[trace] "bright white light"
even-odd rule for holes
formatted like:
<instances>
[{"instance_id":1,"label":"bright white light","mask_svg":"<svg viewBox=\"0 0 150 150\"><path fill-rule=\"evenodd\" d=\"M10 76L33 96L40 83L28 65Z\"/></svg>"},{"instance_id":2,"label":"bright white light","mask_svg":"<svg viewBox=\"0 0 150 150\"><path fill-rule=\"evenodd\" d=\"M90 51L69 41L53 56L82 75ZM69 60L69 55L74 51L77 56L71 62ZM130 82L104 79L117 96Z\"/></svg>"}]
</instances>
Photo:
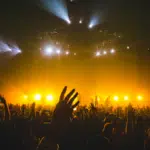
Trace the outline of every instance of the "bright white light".
<instances>
[{"instance_id":1,"label":"bright white light","mask_svg":"<svg viewBox=\"0 0 150 150\"><path fill-rule=\"evenodd\" d=\"M126 101L130 98L128 96L124 96L124 100Z\"/></svg>"},{"instance_id":2,"label":"bright white light","mask_svg":"<svg viewBox=\"0 0 150 150\"><path fill-rule=\"evenodd\" d=\"M103 54L106 55L107 53L107 51L104 51Z\"/></svg>"},{"instance_id":3,"label":"bright white light","mask_svg":"<svg viewBox=\"0 0 150 150\"><path fill-rule=\"evenodd\" d=\"M53 48L49 46L50 47L45 48L44 51L46 55L51 55L53 52Z\"/></svg>"},{"instance_id":4,"label":"bright white light","mask_svg":"<svg viewBox=\"0 0 150 150\"><path fill-rule=\"evenodd\" d=\"M93 28L93 27L94 26L92 22L90 25L89 23L89 27L90 29Z\"/></svg>"},{"instance_id":5,"label":"bright white light","mask_svg":"<svg viewBox=\"0 0 150 150\"><path fill-rule=\"evenodd\" d=\"M101 54L98 50L96 53L96 56L100 56Z\"/></svg>"},{"instance_id":6,"label":"bright white light","mask_svg":"<svg viewBox=\"0 0 150 150\"><path fill-rule=\"evenodd\" d=\"M55 51L57 52L55 53L60 54L61 52L61 50L59 49Z\"/></svg>"},{"instance_id":7,"label":"bright white light","mask_svg":"<svg viewBox=\"0 0 150 150\"><path fill-rule=\"evenodd\" d=\"M127 45L127 49L130 49L129 45L128 47Z\"/></svg>"},{"instance_id":8,"label":"bright white light","mask_svg":"<svg viewBox=\"0 0 150 150\"><path fill-rule=\"evenodd\" d=\"M21 50L17 45L14 45L11 47L12 55L16 55L23 52Z\"/></svg>"},{"instance_id":9,"label":"bright white light","mask_svg":"<svg viewBox=\"0 0 150 150\"><path fill-rule=\"evenodd\" d=\"M11 52L12 50L8 45L8 44L2 41L0 41L0 52Z\"/></svg>"},{"instance_id":10,"label":"bright white light","mask_svg":"<svg viewBox=\"0 0 150 150\"><path fill-rule=\"evenodd\" d=\"M68 22L66 23L71 24L71 21L69 20L66 21Z\"/></svg>"},{"instance_id":11,"label":"bright white light","mask_svg":"<svg viewBox=\"0 0 150 150\"><path fill-rule=\"evenodd\" d=\"M41 0L42 4L43 2L43 7L49 12L54 14L56 16L60 18L70 24L69 17L68 13L67 6L66 2L63 0Z\"/></svg>"},{"instance_id":12,"label":"bright white light","mask_svg":"<svg viewBox=\"0 0 150 150\"><path fill-rule=\"evenodd\" d=\"M88 26L90 29L99 24L100 20L100 19L99 15L96 15L92 16L92 17Z\"/></svg>"},{"instance_id":13,"label":"bright white light","mask_svg":"<svg viewBox=\"0 0 150 150\"><path fill-rule=\"evenodd\" d=\"M53 96L51 95L47 95L46 97L47 101L52 101L53 100Z\"/></svg>"},{"instance_id":14,"label":"bright white light","mask_svg":"<svg viewBox=\"0 0 150 150\"><path fill-rule=\"evenodd\" d=\"M119 97L118 96L114 96L114 100L117 101L119 100Z\"/></svg>"},{"instance_id":15,"label":"bright white light","mask_svg":"<svg viewBox=\"0 0 150 150\"><path fill-rule=\"evenodd\" d=\"M34 97L34 98L36 101L40 101L41 99L41 95L40 94L36 94Z\"/></svg>"},{"instance_id":16,"label":"bright white light","mask_svg":"<svg viewBox=\"0 0 150 150\"><path fill-rule=\"evenodd\" d=\"M110 53L115 53L115 50L113 49L111 49Z\"/></svg>"},{"instance_id":17,"label":"bright white light","mask_svg":"<svg viewBox=\"0 0 150 150\"><path fill-rule=\"evenodd\" d=\"M79 19L79 24L82 24L83 22L82 18L80 21Z\"/></svg>"},{"instance_id":18,"label":"bright white light","mask_svg":"<svg viewBox=\"0 0 150 150\"><path fill-rule=\"evenodd\" d=\"M72 109L75 111L78 109L76 108Z\"/></svg>"},{"instance_id":19,"label":"bright white light","mask_svg":"<svg viewBox=\"0 0 150 150\"><path fill-rule=\"evenodd\" d=\"M19 49L16 51L19 53L23 52Z\"/></svg>"},{"instance_id":20,"label":"bright white light","mask_svg":"<svg viewBox=\"0 0 150 150\"><path fill-rule=\"evenodd\" d=\"M138 98L137 99L140 101L144 98L140 95L136 97Z\"/></svg>"},{"instance_id":21,"label":"bright white light","mask_svg":"<svg viewBox=\"0 0 150 150\"><path fill-rule=\"evenodd\" d=\"M65 54L68 55L69 55L69 51L66 51Z\"/></svg>"}]
</instances>

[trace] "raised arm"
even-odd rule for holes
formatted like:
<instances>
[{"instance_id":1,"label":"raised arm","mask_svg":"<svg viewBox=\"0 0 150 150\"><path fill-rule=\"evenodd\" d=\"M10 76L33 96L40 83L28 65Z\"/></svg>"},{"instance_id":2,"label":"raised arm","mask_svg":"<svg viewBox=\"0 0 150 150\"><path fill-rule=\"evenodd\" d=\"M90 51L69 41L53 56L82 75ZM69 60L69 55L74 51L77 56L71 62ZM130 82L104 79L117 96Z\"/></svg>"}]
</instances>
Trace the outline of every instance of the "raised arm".
<instances>
[{"instance_id":1,"label":"raised arm","mask_svg":"<svg viewBox=\"0 0 150 150\"><path fill-rule=\"evenodd\" d=\"M4 105L5 112L5 116L4 119L6 120L10 120L11 118L10 110L9 109L6 99L2 96L0 96L0 99L1 101Z\"/></svg>"}]
</instances>

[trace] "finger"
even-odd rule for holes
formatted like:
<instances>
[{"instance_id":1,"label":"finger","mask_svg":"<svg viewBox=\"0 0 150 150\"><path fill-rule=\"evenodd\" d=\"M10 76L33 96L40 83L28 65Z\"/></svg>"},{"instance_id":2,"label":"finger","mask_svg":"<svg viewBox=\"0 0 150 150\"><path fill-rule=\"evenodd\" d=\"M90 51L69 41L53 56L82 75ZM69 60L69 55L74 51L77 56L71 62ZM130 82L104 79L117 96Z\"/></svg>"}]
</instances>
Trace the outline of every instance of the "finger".
<instances>
[{"instance_id":1,"label":"finger","mask_svg":"<svg viewBox=\"0 0 150 150\"><path fill-rule=\"evenodd\" d=\"M59 100L60 101L64 100L64 96L67 90L67 86L65 86L64 89L63 89L61 94Z\"/></svg>"},{"instance_id":2,"label":"finger","mask_svg":"<svg viewBox=\"0 0 150 150\"><path fill-rule=\"evenodd\" d=\"M66 103L67 102L73 94L75 91L75 89L73 89L65 98Z\"/></svg>"},{"instance_id":3,"label":"finger","mask_svg":"<svg viewBox=\"0 0 150 150\"><path fill-rule=\"evenodd\" d=\"M71 105L72 105L73 102L78 95L78 93L76 93L70 100L68 104Z\"/></svg>"},{"instance_id":4,"label":"finger","mask_svg":"<svg viewBox=\"0 0 150 150\"><path fill-rule=\"evenodd\" d=\"M73 108L77 107L78 106L80 102L79 101L75 103L72 107Z\"/></svg>"}]
</instances>

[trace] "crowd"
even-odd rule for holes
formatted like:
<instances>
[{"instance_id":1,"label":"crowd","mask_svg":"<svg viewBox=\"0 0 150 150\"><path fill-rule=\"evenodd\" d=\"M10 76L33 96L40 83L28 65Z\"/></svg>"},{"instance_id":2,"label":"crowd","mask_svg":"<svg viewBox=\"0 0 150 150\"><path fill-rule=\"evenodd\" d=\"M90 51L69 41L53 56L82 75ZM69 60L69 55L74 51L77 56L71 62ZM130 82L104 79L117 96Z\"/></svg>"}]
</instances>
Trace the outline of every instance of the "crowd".
<instances>
[{"instance_id":1,"label":"crowd","mask_svg":"<svg viewBox=\"0 0 150 150\"><path fill-rule=\"evenodd\" d=\"M59 100L54 110L46 110L40 106L38 108L34 102L32 105L18 105L8 104L4 97L0 96L0 145L1 149L6 150L73 150L150 150L150 108L148 107L138 109L129 104L127 107L120 107L114 108L108 105L102 106L97 107L95 104L91 103L90 106L80 106L79 101L75 102L75 100L78 95L74 88L70 93L66 95L67 87L64 87Z\"/></svg>"}]
</instances>

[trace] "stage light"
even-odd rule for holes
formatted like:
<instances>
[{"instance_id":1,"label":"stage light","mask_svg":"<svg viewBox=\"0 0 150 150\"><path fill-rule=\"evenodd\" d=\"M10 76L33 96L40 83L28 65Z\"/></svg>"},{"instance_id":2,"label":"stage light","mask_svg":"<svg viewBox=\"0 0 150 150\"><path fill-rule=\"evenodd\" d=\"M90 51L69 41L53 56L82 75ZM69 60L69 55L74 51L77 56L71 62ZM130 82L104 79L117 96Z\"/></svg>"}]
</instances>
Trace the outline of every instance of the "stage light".
<instances>
[{"instance_id":1,"label":"stage light","mask_svg":"<svg viewBox=\"0 0 150 150\"><path fill-rule=\"evenodd\" d=\"M130 98L128 96L124 96L124 100L126 101Z\"/></svg>"},{"instance_id":2,"label":"stage light","mask_svg":"<svg viewBox=\"0 0 150 150\"><path fill-rule=\"evenodd\" d=\"M112 49L111 48L110 53L114 54L112 53L115 53L115 51L116 50Z\"/></svg>"},{"instance_id":3,"label":"stage light","mask_svg":"<svg viewBox=\"0 0 150 150\"><path fill-rule=\"evenodd\" d=\"M43 3L44 10L45 9L49 12L54 14L56 16L65 21L69 24L71 23L69 17L67 8L67 4L66 4L65 0L41 0L41 3Z\"/></svg>"},{"instance_id":4,"label":"stage light","mask_svg":"<svg viewBox=\"0 0 150 150\"><path fill-rule=\"evenodd\" d=\"M68 55L69 55L69 51L66 51L65 54Z\"/></svg>"},{"instance_id":5,"label":"stage light","mask_svg":"<svg viewBox=\"0 0 150 150\"><path fill-rule=\"evenodd\" d=\"M28 96L26 95L24 95L24 99L27 100L28 98Z\"/></svg>"},{"instance_id":6,"label":"stage light","mask_svg":"<svg viewBox=\"0 0 150 150\"><path fill-rule=\"evenodd\" d=\"M119 97L118 96L114 96L113 100L114 99L116 101L120 100L119 99Z\"/></svg>"},{"instance_id":7,"label":"stage light","mask_svg":"<svg viewBox=\"0 0 150 150\"><path fill-rule=\"evenodd\" d=\"M138 98L137 99L140 101L144 98L140 95L136 97Z\"/></svg>"},{"instance_id":8,"label":"stage light","mask_svg":"<svg viewBox=\"0 0 150 150\"><path fill-rule=\"evenodd\" d=\"M96 56L100 56L101 54L98 50L96 53Z\"/></svg>"},{"instance_id":9,"label":"stage light","mask_svg":"<svg viewBox=\"0 0 150 150\"><path fill-rule=\"evenodd\" d=\"M36 101L40 101L41 99L41 95L40 94L36 94L34 97L34 98Z\"/></svg>"},{"instance_id":10,"label":"stage light","mask_svg":"<svg viewBox=\"0 0 150 150\"><path fill-rule=\"evenodd\" d=\"M83 22L82 18L80 21L79 19L79 24L82 24Z\"/></svg>"},{"instance_id":11,"label":"stage light","mask_svg":"<svg viewBox=\"0 0 150 150\"><path fill-rule=\"evenodd\" d=\"M47 101L53 101L53 96L51 95L47 95L46 98Z\"/></svg>"},{"instance_id":12,"label":"stage light","mask_svg":"<svg viewBox=\"0 0 150 150\"><path fill-rule=\"evenodd\" d=\"M107 51L104 51L103 54L106 55L107 53Z\"/></svg>"},{"instance_id":13,"label":"stage light","mask_svg":"<svg viewBox=\"0 0 150 150\"><path fill-rule=\"evenodd\" d=\"M53 47L49 46L44 49L44 53L47 55L51 55L53 52Z\"/></svg>"},{"instance_id":14,"label":"stage light","mask_svg":"<svg viewBox=\"0 0 150 150\"><path fill-rule=\"evenodd\" d=\"M88 26L89 29L90 27L90 29L99 24L99 18L100 20L99 15L94 15L93 17L92 15L90 22Z\"/></svg>"},{"instance_id":15,"label":"stage light","mask_svg":"<svg viewBox=\"0 0 150 150\"><path fill-rule=\"evenodd\" d=\"M11 52L12 50L8 45L8 44L2 41L0 41L0 52Z\"/></svg>"},{"instance_id":16,"label":"stage light","mask_svg":"<svg viewBox=\"0 0 150 150\"><path fill-rule=\"evenodd\" d=\"M94 25L92 23L90 24L89 24L88 28L92 29Z\"/></svg>"},{"instance_id":17,"label":"stage light","mask_svg":"<svg viewBox=\"0 0 150 150\"><path fill-rule=\"evenodd\" d=\"M71 24L71 21L69 20L66 21L68 22L66 23Z\"/></svg>"},{"instance_id":18,"label":"stage light","mask_svg":"<svg viewBox=\"0 0 150 150\"><path fill-rule=\"evenodd\" d=\"M129 45L128 47L127 45L127 49L130 49Z\"/></svg>"},{"instance_id":19,"label":"stage light","mask_svg":"<svg viewBox=\"0 0 150 150\"><path fill-rule=\"evenodd\" d=\"M23 52L21 50L17 45L14 45L11 47L12 51L12 55L16 55Z\"/></svg>"},{"instance_id":20,"label":"stage light","mask_svg":"<svg viewBox=\"0 0 150 150\"><path fill-rule=\"evenodd\" d=\"M59 50L58 48L56 51L57 54L60 54L61 52L60 48Z\"/></svg>"},{"instance_id":21,"label":"stage light","mask_svg":"<svg viewBox=\"0 0 150 150\"><path fill-rule=\"evenodd\" d=\"M75 111L78 109L76 108L72 109Z\"/></svg>"}]
</instances>

